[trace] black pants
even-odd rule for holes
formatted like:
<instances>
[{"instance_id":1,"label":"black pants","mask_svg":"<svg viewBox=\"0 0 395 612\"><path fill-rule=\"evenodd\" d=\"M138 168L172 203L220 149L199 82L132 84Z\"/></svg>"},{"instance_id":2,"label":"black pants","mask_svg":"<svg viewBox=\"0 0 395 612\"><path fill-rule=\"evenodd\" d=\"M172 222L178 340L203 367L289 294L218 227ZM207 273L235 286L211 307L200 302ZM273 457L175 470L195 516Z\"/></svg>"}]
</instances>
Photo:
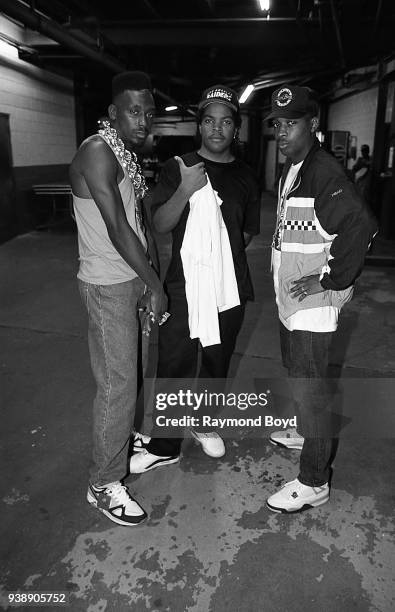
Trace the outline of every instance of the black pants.
<instances>
[{"instance_id":1,"label":"black pants","mask_svg":"<svg viewBox=\"0 0 395 612\"><path fill-rule=\"evenodd\" d=\"M201 366L197 373L199 347L200 343L197 339L191 339L188 322L188 308L185 293L179 293L169 293L169 311L172 315L167 322L159 328L159 348L157 378L217 378L226 378L239 331L243 322L245 307L241 305L219 313L219 321L221 344L214 345L201 348ZM179 455L183 438L160 438L160 431L155 424L151 435L152 439L147 448L149 452L159 456Z\"/></svg>"},{"instance_id":2,"label":"black pants","mask_svg":"<svg viewBox=\"0 0 395 612\"><path fill-rule=\"evenodd\" d=\"M326 380L329 357L329 349L333 336L333 332L289 331L280 323L280 337L283 365L287 368L294 399L295 399L300 419L298 426L298 431L305 439L301 453L299 479L303 484L314 487L322 485L328 481L330 473L330 459L332 451L331 421L329 408L330 400Z\"/></svg>"}]
</instances>

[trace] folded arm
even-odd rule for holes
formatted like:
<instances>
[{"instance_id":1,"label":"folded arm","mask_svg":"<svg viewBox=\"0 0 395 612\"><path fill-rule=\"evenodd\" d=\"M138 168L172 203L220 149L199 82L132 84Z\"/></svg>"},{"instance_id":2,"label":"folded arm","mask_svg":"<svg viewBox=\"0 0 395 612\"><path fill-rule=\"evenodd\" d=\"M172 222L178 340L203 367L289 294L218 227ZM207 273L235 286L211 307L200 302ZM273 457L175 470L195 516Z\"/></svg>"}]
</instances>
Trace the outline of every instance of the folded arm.
<instances>
[{"instance_id":1,"label":"folded arm","mask_svg":"<svg viewBox=\"0 0 395 612\"><path fill-rule=\"evenodd\" d=\"M165 233L171 231L177 224L185 207L193 193L203 187L207 182L207 178L204 169L204 163L200 162L190 167L186 166L181 158L175 156L175 162L170 160L161 177L159 187L166 189L166 183L170 184L172 180L170 177L172 175L177 177L178 185L172 195L168 198L164 204L160 206L154 215L154 225L156 230L160 233ZM173 165L177 163L178 167Z\"/></svg>"}]
</instances>

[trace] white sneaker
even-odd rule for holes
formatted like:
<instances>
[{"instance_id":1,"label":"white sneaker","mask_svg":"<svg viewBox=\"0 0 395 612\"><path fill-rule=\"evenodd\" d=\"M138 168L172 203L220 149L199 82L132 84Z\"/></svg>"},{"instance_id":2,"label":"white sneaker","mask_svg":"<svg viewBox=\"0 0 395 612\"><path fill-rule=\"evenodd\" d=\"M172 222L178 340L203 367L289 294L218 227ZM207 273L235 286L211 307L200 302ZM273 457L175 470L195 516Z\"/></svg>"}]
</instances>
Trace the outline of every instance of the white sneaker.
<instances>
[{"instance_id":1,"label":"white sneaker","mask_svg":"<svg viewBox=\"0 0 395 612\"><path fill-rule=\"evenodd\" d=\"M325 503L329 500L329 488L328 483L317 487L312 487L303 484L297 479L287 483L276 493L269 497L266 503L269 509L275 512L284 513L290 513L297 512L319 506Z\"/></svg>"},{"instance_id":2,"label":"white sneaker","mask_svg":"<svg viewBox=\"0 0 395 612\"><path fill-rule=\"evenodd\" d=\"M87 501L115 523L126 526L134 526L139 524L148 517L143 509L131 496L126 486L125 486L118 481L102 487L98 487L90 484L88 488L87 497Z\"/></svg>"},{"instance_id":3,"label":"white sneaker","mask_svg":"<svg viewBox=\"0 0 395 612\"><path fill-rule=\"evenodd\" d=\"M225 446L223 441L221 437L215 432L198 432L192 429L191 428L191 433L194 438L200 443L205 454L211 457L219 458L225 455Z\"/></svg>"},{"instance_id":4,"label":"white sneaker","mask_svg":"<svg viewBox=\"0 0 395 612\"><path fill-rule=\"evenodd\" d=\"M148 452L145 448L141 451L131 457L129 465L130 473L144 473L151 470L163 465L167 465L172 464L178 462L180 458L179 455L173 456L158 456Z\"/></svg>"},{"instance_id":5,"label":"white sneaker","mask_svg":"<svg viewBox=\"0 0 395 612\"><path fill-rule=\"evenodd\" d=\"M272 444L284 447L284 448L301 450L303 446L304 441L304 437L299 434L298 433L295 428L289 428L283 430L272 432L269 438L269 440Z\"/></svg>"},{"instance_id":6,"label":"white sneaker","mask_svg":"<svg viewBox=\"0 0 395 612\"><path fill-rule=\"evenodd\" d=\"M133 451L136 452L140 452L146 448L151 440L151 437L140 433L139 432L135 432L134 436L133 445Z\"/></svg>"}]
</instances>

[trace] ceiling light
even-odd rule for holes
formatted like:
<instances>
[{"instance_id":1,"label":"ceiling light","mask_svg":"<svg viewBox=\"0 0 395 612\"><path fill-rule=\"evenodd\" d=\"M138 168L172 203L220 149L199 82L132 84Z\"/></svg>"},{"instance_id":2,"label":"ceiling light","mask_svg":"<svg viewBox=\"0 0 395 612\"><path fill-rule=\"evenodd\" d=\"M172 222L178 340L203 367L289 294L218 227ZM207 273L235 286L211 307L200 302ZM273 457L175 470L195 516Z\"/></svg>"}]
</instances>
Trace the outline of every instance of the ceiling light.
<instances>
[{"instance_id":1,"label":"ceiling light","mask_svg":"<svg viewBox=\"0 0 395 612\"><path fill-rule=\"evenodd\" d=\"M179 107L175 105L171 105L166 107L165 106L165 111L169 112L172 111L179 109L177 108Z\"/></svg>"},{"instance_id":2,"label":"ceiling light","mask_svg":"<svg viewBox=\"0 0 395 612\"><path fill-rule=\"evenodd\" d=\"M245 103L253 91L254 89L254 85L252 84L248 84L250 85L247 85L240 97L239 99L239 103L241 104Z\"/></svg>"},{"instance_id":3,"label":"ceiling light","mask_svg":"<svg viewBox=\"0 0 395 612\"><path fill-rule=\"evenodd\" d=\"M259 0L259 5L261 10L264 11L270 11L270 0Z\"/></svg>"}]
</instances>

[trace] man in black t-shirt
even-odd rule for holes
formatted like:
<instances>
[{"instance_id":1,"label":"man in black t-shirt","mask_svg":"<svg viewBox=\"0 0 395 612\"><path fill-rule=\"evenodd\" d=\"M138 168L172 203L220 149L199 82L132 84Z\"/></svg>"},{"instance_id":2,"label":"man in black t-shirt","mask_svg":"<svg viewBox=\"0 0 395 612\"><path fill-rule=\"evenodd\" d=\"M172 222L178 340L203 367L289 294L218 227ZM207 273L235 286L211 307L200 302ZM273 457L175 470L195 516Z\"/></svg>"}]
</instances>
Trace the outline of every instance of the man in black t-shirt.
<instances>
[{"instance_id":1,"label":"man in black t-shirt","mask_svg":"<svg viewBox=\"0 0 395 612\"><path fill-rule=\"evenodd\" d=\"M254 298L245 250L254 235L260 232L260 201L257 181L249 166L235 157L232 145L237 136L241 121L237 93L225 86L219 85L206 89L198 106L197 122L201 138L201 145L198 151L170 159L163 168L160 179L152 198L153 221L158 233L172 232L172 255L165 281L166 290L168 294L170 318L159 330L158 378L194 378L198 374L199 378L226 378L238 334L242 325L246 301ZM190 197L206 185L208 176L213 189L222 201L221 212L228 233L240 305L218 313L221 343L201 347L201 366L197 374L199 339L191 339L188 318L188 306L185 289L185 280L181 253L187 221L190 213ZM160 428L154 427L152 438L137 435L134 446L135 453L130 460L130 473L141 473L179 460L182 438L160 438ZM200 442L205 453L213 457L221 457L225 452L224 442L216 432L192 430L192 434Z\"/></svg>"}]
</instances>

